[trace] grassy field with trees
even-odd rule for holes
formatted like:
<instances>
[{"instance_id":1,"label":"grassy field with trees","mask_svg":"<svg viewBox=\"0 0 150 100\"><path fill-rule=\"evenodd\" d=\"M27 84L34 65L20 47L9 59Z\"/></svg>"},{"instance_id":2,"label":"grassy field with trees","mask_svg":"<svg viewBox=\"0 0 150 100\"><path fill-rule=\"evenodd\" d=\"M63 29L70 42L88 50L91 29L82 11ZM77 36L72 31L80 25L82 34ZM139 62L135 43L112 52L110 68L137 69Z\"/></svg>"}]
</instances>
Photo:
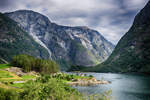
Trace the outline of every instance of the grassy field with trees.
<instances>
[{"instance_id":1,"label":"grassy field with trees","mask_svg":"<svg viewBox=\"0 0 150 100\"><path fill-rule=\"evenodd\" d=\"M111 91L108 91L103 94L98 95L94 95L86 96L82 94L75 89L70 86L67 82L71 82L71 81L84 78L85 79L89 79L93 77L91 76L82 76L70 74L67 74L59 72L59 67L54 61L41 59L32 57L33 56L25 55L16 55L18 56L14 56L10 64L0 64L0 100L110 100L111 96L110 98ZM25 73L27 73L31 71L35 71L38 73L38 77L37 75L33 75L25 74L27 75L18 76L16 73L10 72L7 70L4 69L10 68L12 67L17 67L21 68L24 72Z\"/></svg>"}]
</instances>

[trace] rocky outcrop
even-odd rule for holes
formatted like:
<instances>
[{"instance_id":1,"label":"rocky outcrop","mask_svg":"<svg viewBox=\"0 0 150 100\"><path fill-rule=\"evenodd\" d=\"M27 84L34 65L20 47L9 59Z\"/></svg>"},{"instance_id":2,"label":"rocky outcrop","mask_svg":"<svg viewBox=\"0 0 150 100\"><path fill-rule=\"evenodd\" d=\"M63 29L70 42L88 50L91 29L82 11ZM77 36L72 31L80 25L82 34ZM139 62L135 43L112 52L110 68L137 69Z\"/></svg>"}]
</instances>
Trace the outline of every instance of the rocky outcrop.
<instances>
[{"instance_id":1,"label":"rocky outcrop","mask_svg":"<svg viewBox=\"0 0 150 100\"><path fill-rule=\"evenodd\" d=\"M75 81L72 82L68 82L69 85L74 86L88 86L102 84L109 84L110 82L102 80L97 80L97 79L93 77L94 78L88 79L79 79Z\"/></svg>"},{"instance_id":2,"label":"rocky outcrop","mask_svg":"<svg viewBox=\"0 0 150 100\"><path fill-rule=\"evenodd\" d=\"M67 64L79 65L84 66L93 66L98 64L106 60L109 55L110 55L114 48L114 45L108 41L98 32L87 27L71 27L58 25L54 23L53 23L45 16L36 12L27 10L21 10L13 12L4 14L6 15L17 22L20 27L31 35L37 43L38 43L42 46L49 52L50 58L56 61L62 65L64 64L65 66L63 69L66 69L66 63Z\"/></svg>"}]
</instances>

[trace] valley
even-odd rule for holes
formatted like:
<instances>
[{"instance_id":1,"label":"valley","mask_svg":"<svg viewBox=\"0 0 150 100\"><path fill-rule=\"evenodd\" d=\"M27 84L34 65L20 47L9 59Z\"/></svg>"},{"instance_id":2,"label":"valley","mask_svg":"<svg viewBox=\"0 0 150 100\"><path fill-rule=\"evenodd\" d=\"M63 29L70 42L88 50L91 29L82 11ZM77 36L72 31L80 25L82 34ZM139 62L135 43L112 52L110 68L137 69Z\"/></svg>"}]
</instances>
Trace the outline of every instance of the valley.
<instances>
[{"instance_id":1,"label":"valley","mask_svg":"<svg viewBox=\"0 0 150 100\"><path fill-rule=\"evenodd\" d=\"M89 9L91 10L85 11L87 9L77 9L78 6L74 8L65 5L65 10L63 4L55 1L51 2L46 7L55 11L52 11L45 8L38 8L36 6L40 0L37 0L35 4L31 5L28 4L11 10L5 8L0 14L0 100L149 100L150 98L150 20L150 0L147 0L148 2L143 9L135 4L144 5L143 1L133 0L132 2L127 0L121 1L115 0L101 1L99 4L98 1L81 2L81 4L87 4ZM63 8L60 14L60 9L56 8L52 5L56 5ZM130 23L131 26L127 32L122 34L129 25ZM100 6L92 6L93 2L97 2ZM135 17L132 24L129 22L134 15ZM27 1L20 4L21 5L25 4L30 1ZM40 3L40 7L46 3ZM115 45L112 43L116 43L118 40L120 41ZM107 10L104 6L107 5ZM80 8L87 8L84 6ZM1 3L0 5L0 9L1 11ZM114 6L110 6L111 3ZM119 40L120 36L123 36ZM7 9L8 12L4 11ZM66 8L71 8L66 10Z\"/></svg>"}]
</instances>

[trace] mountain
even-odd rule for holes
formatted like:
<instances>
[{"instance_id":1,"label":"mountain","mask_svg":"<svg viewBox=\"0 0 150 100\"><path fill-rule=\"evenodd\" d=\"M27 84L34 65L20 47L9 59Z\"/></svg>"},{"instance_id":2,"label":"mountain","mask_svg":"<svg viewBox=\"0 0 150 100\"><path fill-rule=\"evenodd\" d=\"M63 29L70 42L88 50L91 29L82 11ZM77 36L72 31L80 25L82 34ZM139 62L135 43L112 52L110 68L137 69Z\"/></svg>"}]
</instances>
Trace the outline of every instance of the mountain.
<instances>
[{"instance_id":1,"label":"mountain","mask_svg":"<svg viewBox=\"0 0 150 100\"><path fill-rule=\"evenodd\" d=\"M5 62L10 61L13 56L17 54L27 54L37 57L47 59L49 58L47 50L41 46L36 42L34 40L30 35L19 27L16 22L4 15L5 14L0 13L0 63L7 63Z\"/></svg>"},{"instance_id":2,"label":"mountain","mask_svg":"<svg viewBox=\"0 0 150 100\"><path fill-rule=\"evenodd\" d=\"M139 72L150 73L150 0L147 5L139 12L135 18L135 19L132 26L127 33L123 36L119 42L111 55L104 63L99 65L92 69L90 69L88 70L103 72Z\"/></svg>"},{"instance_id":3,"label":"mountain","mask_svg":"<svg viewBox=\"0 0 150 100\"><path fill-rule=\"evenodd\" d=\"M87 27L83 26L73 27L57 25L56 23L52 23L47 17L39 13L29 10L21 10L17 11L4 14L9 17L18 23L19 26L33 37L35 41L44 47L48 51L51 58L52 59L56 61L64 67L61 69L67 69L68 62L71 65L77 65L89 67L87 66L93 66L105 61L112 52L114 48L114 45L108 41L98 32Z\"/></svg>"}]
</instances>

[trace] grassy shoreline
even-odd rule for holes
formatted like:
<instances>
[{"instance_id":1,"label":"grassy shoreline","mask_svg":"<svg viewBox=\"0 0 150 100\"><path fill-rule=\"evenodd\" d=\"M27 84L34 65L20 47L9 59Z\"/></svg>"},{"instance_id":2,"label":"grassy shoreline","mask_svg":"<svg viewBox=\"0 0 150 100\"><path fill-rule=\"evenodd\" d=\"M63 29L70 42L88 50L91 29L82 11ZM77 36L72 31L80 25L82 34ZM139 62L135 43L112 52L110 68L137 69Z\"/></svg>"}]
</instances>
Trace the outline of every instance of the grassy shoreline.
<instances>
[{"instance_id":1,"label":"grassy shoreline","mask_svg":"<svg viewBox=\"0 0 150 100\"><path fill-rule=\"evenodd\" d=\"M2 75L0 75L1 76L0 81L0 94L1 92L0 99L3 100L8 100L6 99L13 100L48 100L46 99L51 100L88 100L109 100L110 96L109 96L111 92L110 91L104 95L94 96L95 95L89 96L85 96L83 95L75 89L74 89L67 84L69 82L71 82L80 79L90 79L93 77L91 76L85 76L71 75L64 73L50 74L45 75L43 74L37 77L36 75L28 75L18 76L15 73L11 74L13 73L5 70L5 69L13 67L11 66L10 66L2 64L2 66L0 63L0 71L4 71L6 73L12 75L12 76L11 77L6 75L4 75L5 79L2 78ZM17 81L26 81L23 83L13 83ZM15 74L16 76L13 76ZM17 78L14 78L15 77ZM15 79L12 79L13 78Z\"/></svg>"}]
</instances>

